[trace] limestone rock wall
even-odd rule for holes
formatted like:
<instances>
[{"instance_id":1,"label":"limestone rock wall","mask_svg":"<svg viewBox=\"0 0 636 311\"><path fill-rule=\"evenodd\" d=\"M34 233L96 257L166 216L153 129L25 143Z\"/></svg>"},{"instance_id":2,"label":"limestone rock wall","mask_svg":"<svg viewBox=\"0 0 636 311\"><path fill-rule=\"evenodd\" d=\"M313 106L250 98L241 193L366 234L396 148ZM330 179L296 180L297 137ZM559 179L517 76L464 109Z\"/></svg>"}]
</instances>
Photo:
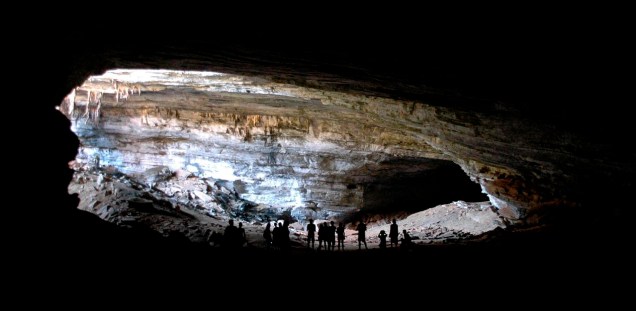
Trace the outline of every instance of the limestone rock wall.
<instances>
[{"instance_id":1,"label":"limestone rock wall","mask_svg":"<svg viewBox=\"0 0 636 311\"><path fill-rule=\"evenodd\" d=\"M68 96L60 107L73 121L73 130L82 141L78 161L91 162L98 156L101 165L113 165L129 173L140 172L159 165L167 165L174 169L185 169L200 175L229 180L241 180L246 186L243 197L256 202L288 207L317 205L336 211L356 210L374 204L365 200L365 188L383 178L384 173L395 175L438 168L440 161L451 161L459 165L510 222L538 223L554 208L578 206L597 179L627 168L621 160L607 156L603 149L577 135L548 122L538 122L511 106L500 104L472 107L469 100L460 105L430 105L426 101L390 99L380 93L366 90L362 81L352 92L340 91L329 77L300 83L281 83L282 78L273 79L268 75L249 77L215 74L157 71L135 80L130 72L119 71L90 79ZM394 166L401 159L415 159L410 167Z\"/></svg>"}]
</instances>

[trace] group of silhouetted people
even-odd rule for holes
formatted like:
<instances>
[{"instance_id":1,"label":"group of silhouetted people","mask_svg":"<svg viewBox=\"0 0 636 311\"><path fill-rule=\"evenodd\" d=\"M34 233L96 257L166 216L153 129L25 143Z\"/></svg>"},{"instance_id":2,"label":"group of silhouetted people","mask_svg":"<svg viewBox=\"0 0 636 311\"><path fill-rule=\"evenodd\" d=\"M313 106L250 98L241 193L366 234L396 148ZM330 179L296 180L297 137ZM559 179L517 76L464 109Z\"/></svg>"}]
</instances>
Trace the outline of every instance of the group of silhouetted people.
<instances>
[{"instance_id":1,"label":"group of silhouetted people","mask_svg":"<svg viewBox=\"0 0 636 311\"><path fill-rule=\"evenodd\" d=\"M338 250L344 250L345 228L342 222L336 227L334 221L326 222L316 225L313 219L309 219L309 223L306 228L307 232L307 248L315 249L315 240L317 234L318 242L318 250L324 249L328 251L332 251L336 249L336 240ZM274 227L272 230L269 219L263 233L267 249L272 248L278 250L287 250L291 248L291 244L289 226L289 221L280 222L274 221ZM238 227L234 226L234 220L230 219L222 236L220 233L213 232L210 238L216 245L219 241L223 248L232 249L242 248L247 242L246 234L241 222L239 222ZM398 241L401 241L400 248L406 250L412 248L412 240L406 229L402 231L403 238L399 239L399 233L398 226L395 219L393 219L389 229L389 234L387 235L385 230L381 230L378 236L380 242L379 246L382 250L387 248L387 238L389 239L391 248L398 247ZM356 227L358 234L358 249L361 250L363 243L366 250L368 249L366 238L367 225L361 220Z\"/></svg>"},{"instance_id":2,"label":"group of silhouetted people","mask_svg":"<svg viewBox=\"0 0 636 311\"><path fill-rule=\"evenodd\" d=\"M234 226L234 220L230 219L228 222L228 226L226 226L223 234L212 232L209 238L209 242L213 242L215 246L219 243L223 248L230 249L235 249L242 248L247 243L248 243L245 231L240 221L238 227ZM291 242L289 236L289 222L285 221L280 223L274 221L274 229L271 229L271 223L268 221L265 229L263 235L268 249L273 248L279 250L285 250L291 248Z\"/></svg>"},{"instance_id":3,"label":"group of silhouetted people","mask_svg":"<svg viewBox=\"0 0 636 311\"><path fill-rule=\"evenodd\" d=\"M398 241L399 233L398 226L395 219L393 219L390 228L388 237L390 238L390 247L398 247ZM403 236L401 240L400 248L405 250L412 249L412 239L406 229L402 231ZM381 241L380 248L386 248L386 234L385 232L384 243L384 247L382 247L382 237L380 237ZM381 236L384 230L382 230L380 234Z\"/></svg>"},{"instance_id":4,"label":"group of silhouetted people","mask_svg":"<svg viewBox=\"0 0 636 311\"><path fill-rule=\"evenodd\" d=\"M245 229L243 227L241 222L239 222L238 227L234 226L234 222L231 218L228 225L225 229L221 241L221 246L225 248L231 249L235 249L243 247L247 242Z\"/></svg>"},{"instance_id":5,"label":"group of silhouetted people","mask_svg":"<svg viewBox=\"0 0 636 311\"><path fill-rule=\"evenodd\" d=\"M313 249L315 248L316 230L318 237L318 250L322 249L324 244L325 250L331 251L335 250L336 244L336 236L337 238L337 246L338 250L344 250L344 240L345 236L344 225L342 222L336 228L334 221L321 223L320 225L316 226L313 219L310 219L307 228L307 247Z\"/></svg>"},{"instance_id":6,"label":"group of silhouetted people","mask_svg":"<svg viewBox=\"0 0 636 311\"><path fill-rule=\"evenodd\" d=\"M398 247L399 232L397 223L395 218L393 219L389 229L389 234L387 235L385 230L381 230L378 236L380 241L379 246L380 249L387 249L387 236L390 240L390 247ZM367 248L365 230L366 232L366 225L362 221L357 225L358 237L358 249L361 249L361 245L364 244L366 250ZM400 248L404 250L412 249L412 239L407 230L402 230L403 237L399 241L401 241Z\"/></svg>"},{"instance_id":7,"label":"group of silhouetted people","mask_svg":"<svg viewBox=\"0 0 636 311\"><path fill-rule=\"evenodd\" d=\"M319 224L317 227L313 219L309 219L309 223L307 226L307 248L315 249L315 239L317 231L319 245L317 250L321 250L323 243L326 250L334 250L337 233L337 250L344 250L345 229L342 221L336 229L334 221L330 221L330 225L326 222ZM379 248L384 249L387 247L387 237L390 238L390 247L398 247L398 241L401 241L400 248L405 250L412 248L412 239L406 230L403 230L403 237L399 240L399 233L398 226L395 219L393 219L388 236L385 230L381 230L378 236L380 240ZM358 234L358 249L361 249L363 244L366 250L368 248L366 238L367 225L361 220L356 227Z\"/></svg>"},{"instance_id":8,"label":"group of silhouetted people","mask_svg":"<svg viewBox=\"0 0 636 311\"><path fill-rule=\"evenodd\" d=\"M276 221L274 221L274 229L272 229L269 220L263 233L263 236L265 240L267 249L272 248L278 250L288 250L291 246L291 241L289 235L290 234L289 227L289 223L286 219L284 222L279 223Z\"/></svg>"}]
</instances>

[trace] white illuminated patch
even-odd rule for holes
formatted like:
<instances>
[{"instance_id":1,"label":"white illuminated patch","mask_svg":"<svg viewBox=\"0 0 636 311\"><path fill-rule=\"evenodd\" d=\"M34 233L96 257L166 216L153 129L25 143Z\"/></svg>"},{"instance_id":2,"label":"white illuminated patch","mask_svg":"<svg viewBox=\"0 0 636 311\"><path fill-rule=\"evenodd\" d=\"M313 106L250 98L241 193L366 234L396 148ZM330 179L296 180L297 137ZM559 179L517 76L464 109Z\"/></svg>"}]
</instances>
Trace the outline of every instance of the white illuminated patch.
<instances>
[{"instance_id":1,"label":"white illuminated patch","mask_svg":"<svg viewBox=\"0 0 636 311\"><path fill-rule=\"evenodd\" d=\"M483 183L483 181L479 183L481 188L481 191L482 193L487 195L491 204L498 209L500 209L504 204L505 206L505 202L493 196L487 192Z\"/></svg>"},{"instance_id":2,"label":"white illuminated patch","mask_svg":"<svg viewBox=\"0 0 636 311\"><path fill-rule=\"evenodd\" d=\"M199 169L195 166L191 165L187 165L186 168L186 170L192 173L196 173L195 174L199 173Z\"/></svg>"},{"instance_id":3,"label":"white illuminated patch","mask_svg":"<svg viewBox=\"0 0 636 311\"><path fill-rule=\"evenodd\" d=\"M264 87L259 85L249 78L235 75L231 75L217 72L195 71L161 70L131 69L116 69L107 71L103 75L91 76L87 81L94 82L108 82L158 84L175 86L186 85L202 88L209 92L247 93L254 94L263 94L285 96L295 96L288 90L277 89L270 86ZM101 90L109 93L115 90Z\"/></svg>"},{"instance_id":4,"label":"white illuminated patch","mask_svg":"<svg viewBox=\"0 0 636 311\"><path fill-rule=\"evenodd\" d=\"M197 82L203 82L210 78L224 76L227 74L215 72L191 71L161 70L133 69L115 69L107 71L102 76L92 76L88 79L113 79L121 82L134 83L160 82L163 83L169 81L178 84Z\"/></svg>"},{"instance_id":5,"label":"white illuminated patch","mask_svg":"<svg viewBox=\"0 0 636 311\"><path fill-rule=\"evenodd\" d=\"M202 159L194 159L189 162L197 165L202 170L201 174L204 175L201 177L211 177L217 179L222 179L230 181L236 180L241 178L234 174L234 170L230 164L225 162L214 162Z\"/></svg>"}]
</instances>

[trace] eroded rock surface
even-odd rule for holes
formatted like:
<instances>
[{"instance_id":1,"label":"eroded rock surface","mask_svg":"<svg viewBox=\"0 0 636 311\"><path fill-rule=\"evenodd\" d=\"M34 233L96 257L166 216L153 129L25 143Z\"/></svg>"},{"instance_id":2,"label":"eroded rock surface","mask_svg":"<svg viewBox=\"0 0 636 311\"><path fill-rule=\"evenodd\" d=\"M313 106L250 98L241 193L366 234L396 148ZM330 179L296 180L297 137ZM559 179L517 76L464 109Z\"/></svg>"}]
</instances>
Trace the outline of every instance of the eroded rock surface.
<instances>
[{"instance_id":1,"label":"eroded rock surface","mask_svg":"<svg viewBox=\"0 0 636 311\"><path fill-rule=\"evenodd\" d=\"M457 199L475 200L484 199L477 185L472 183L445 154L426 143L421 129L399 117L418 109L419 119L430 118L426 107L378 98L350 95L268 82L260 79L210 73L164 71L110 71L99 77L93 77L67 97L60 109L72 119L74 132L79 136L82 143L76 163L102 167L110 166L170 195L181 190L160 183L174 172L209 179L209 187L222 186L238 198L279 209L290 209L296 219L315 218L324 219L365 210L387 209L394 205L405 205L407 210L419 210ZM199 191L190 193L204 202L206 194Z\"/></svg>"},{"instance_id":2,"label":"eroded rock surface","mask_svg":"<svg viewBox=\"0 0 636 311\"><path fill-rule=\"evenodd\" d=\"M99 160L100 165L112 165L128 174L138 174L155 167L166 165L171 171L184 170L201 177L220 179L240 185L236 195L259 204L304 209L297 214L310 215L318 208L326 217L386 205L371 194L373 189L384 189L394 181L412 175L422 176L455 163L487 194L489 200L510 223L538 224L553 210L565 207L577 207L589 194L590 184L630 167L624 165L622 157L608 157L602 148L552 124L534 121L510 106L494 104L474 110L467 104L451 106L428 104L424 101L392 99L365 88L363 82L351 92L340 91L328 77L298 85L265 75L251 77L195 72L154 71L141 76L136 71L111 71L100 77L93 77L68 96L61 108L73 121L73 129L83 142L77 160L86 163ZM410 188L412 193L426 192L430 184L423 183Z\"/></svg>"}]
</instances>

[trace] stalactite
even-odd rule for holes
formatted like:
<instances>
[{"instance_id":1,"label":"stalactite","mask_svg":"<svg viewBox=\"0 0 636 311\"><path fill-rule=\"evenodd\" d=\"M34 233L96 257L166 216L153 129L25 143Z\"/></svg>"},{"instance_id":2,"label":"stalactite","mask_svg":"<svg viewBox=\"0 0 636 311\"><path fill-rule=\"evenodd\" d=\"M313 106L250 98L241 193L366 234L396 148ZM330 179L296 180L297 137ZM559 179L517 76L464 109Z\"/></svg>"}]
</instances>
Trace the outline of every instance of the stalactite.
<instances>
[{"instance_id":1,"label":"stalactite","mask_svg":"<svg viewBox=\"0 0 636 311\"><path fill-rule=\"evenodd\" d=\"M89 109L90 105L91 91L89 90L87 90L87 103L86 101L85 111L82 117L88 119L89 117Z\"/></svg>"},{"instance_id":2,"label":"stalactite","mask_svg":"<svg viewBox=\"0 0 636 311\"><path fill-rule=\"evenodd\" d=\"M69 95L68 100L68 116L72 116L74 108L76 95L76 89L74 88Z\"/></svg>"},{"instance_id":3,"label":"stalactite","mask_svg":"<svg viewBox=\"0 0 636 311\"><path fill-rule=\"evenodd\" d=\"M115 99L118 103L120 99L125 100L127 100L130 95L134 95L136 94L141 95L141 86L135 85L130 86L124 85L121 83L113 79L111 79L111 83L115 92Z\"/></svg>"},{"instance_id":4,"label":"stalactite","mask_svg":"<svg viewBox=\"0 0 636 311\"><path fill-rule=\"evenodd\" d=\"M103 94L101 91L100 93L96 94L96 98L97 106L96 106L93 118L93 121L96 125L99 121L101 105L101 101Z\"/></svg>"}]
</instances>

